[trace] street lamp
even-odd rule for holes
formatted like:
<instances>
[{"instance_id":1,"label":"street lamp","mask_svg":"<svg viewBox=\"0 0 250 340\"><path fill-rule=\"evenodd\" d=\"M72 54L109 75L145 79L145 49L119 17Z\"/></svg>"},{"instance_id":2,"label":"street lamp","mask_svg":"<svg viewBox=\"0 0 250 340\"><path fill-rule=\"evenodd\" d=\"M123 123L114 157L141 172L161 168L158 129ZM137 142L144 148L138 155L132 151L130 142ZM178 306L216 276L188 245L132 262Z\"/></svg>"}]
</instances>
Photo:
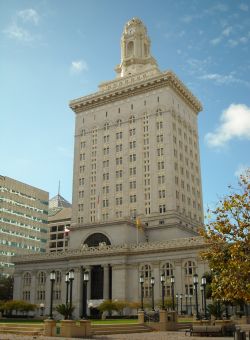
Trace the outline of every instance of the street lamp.
<instances>
[{"instance_id":1,"label":"street lamp","mask_svg":"<svg viewBox=\"0 0 250 340\"><path fill-rule=\"evenodd\" d=\"M154 277L151 277L151 282L150 280L151 284L151 288L152 286L151 290L152 288L152 309L154 312L154 287L155 281Z\"/></svg>"},{"instance_id":2,"label":"street lamp","mask_svg":"<svg viewBox=\"0 0 250 340\"><path fill-rule=\"evenodd\" d=\"M183 300L183 294L180 294L179 298L180 296L180 302L181 312L181 316L183 312L182 308L183 310L182 306L183 308L182 304Z\"/></svg>"},{"instance_id":3,"label":"street lamp","mask_svg":"<svg viewBox=\"0 0 250 340\"><path fill-rule=\"evenodd\" d=\"M185 294L185 298L186 310L186 315L188 315L188 294Z\"/></svg>"},{"instance_id":4,"label":"street lamp","mask_svg":"<svg viewBox=\"0 0 250 340\"><path fill-rule=\"evenodd\" d=\"M204 275L201 280L203 289L203 298L204 302L203 300L204 304L204 315L205 319L207 318L206 307L206 278Z\"/></svg>"},{"instance_id":5,"label":"street lamp","mask_svg":"<svg viewBox=\"0 0 250 340\"><path fill-rule=\"evenodd\" d=\"M203 291L204 293L204 288L201 284L200 288L202 301L201 306L202 312L204 309L204 296Z\"/></svg>"},{"instance_id":6,"label":"street lamp","mask_svg":"<svg viewBox=\"0 0 250 340\"><path fill-rule=\"evenodd\" d=\"M44 313L44 305L45 307L44 303L40 303L40 308L41 312L40 316L43 316L44 315L43 311Z\"/></svg>"},{"instance_id":7,"label":"street lamp","mask_svg":"<svg viewBox=\"0 0 250 340\"><path fill-rule=\"evenodd\" d=\"M53 319L53 311L52 313L53 307L53 289L55 280L55 276L56 276L54 269L50 274L51 287L50 306L50 311L49 318L52 319Z\"/></svg>"},{"instance_id":8,"label":"street lamp","mask_svg":"<svg viewBox=\"0 0 250 340\"><path fill-rule=\"evenodd\" d=\"M179 295L177 292L176 297L176 306L177 314L178 316L179 304Z\"/></svg>"},{"instance_id":9,"label":"street lamp","mask_svg":"<svg viewBox=\"0 0 250 340\"><path fill-rule=\"evenodd\" d=\"M84 271L83 276L83 298L82 319L87 318L87 286L89 279L89 273L88 271Z\"/></svg>"},{"instance_id":10,"label":"street lamp","mask_svg":"<svg viewBox=\"0 0 250 340\"><path fill-rule=\"evenodd\" d=\"M172 275L170 279L171 284L171 288L172 302L172 309L174 312L175 308L174 293L174 287L175 281L175 277Z\"/></svg>"},{"instance_id":11,"label":"street lamp","mask_svg":"<svg viewBox=\"0 0 250 340\"><path fill-rule=\"evenodd\" d=\"M162 286L162 308L164 311L165 307L165 300L164 302L165 296L165 286L164 288L165 280L165 274L163 273L160 278Z\"/></svg>"},{"instance_id":12,"label":"street lamp","mask_svg":"<svg viewBox=\"0 0 250 340\"><path fill-rule=\"evenodd\" d=\"M195 296L196 312L196 318L198 321L199 317L198 302L198 288L197 290L198 282L198 275L196 274L194 274L193 278L193 282L195 290Z\"/></svg>"},{"instance_id":13,"label":"street lamp","mask_svg":"<svg viewBox=\"0 0 250 340\"><path fill-rule=\"evenodd\" d=\"M68 302L68 297L69 283L70 283L69 278L69 273L70 272L66 273L65 277L66 289L66 303L65 303L67 306Z\"/></svg>"},{"instance_id":14,"label":"street lamp","mask_svg":"<svg viewBox=\"0 0 250 340\"><path fill-rule=\"evenodd\" d=\"M74 271L72 268L69 272L70 289L70 310L69 317L71 320L72 316L72 291L73 285L74 275Z\"/></svg>"},{"instance_id":15,"label":"street lamp","mask_svg":"<svg viewBox=\"0 0 250 340\"><path fill-rule=\"evenodd\" d=\"M143 291L144 277L142 276L140 276L140 280L139 280L141 287L141 310L143 311L144 310L143 307L143 298L144 292Z\"/></svg>"}]
</instances>

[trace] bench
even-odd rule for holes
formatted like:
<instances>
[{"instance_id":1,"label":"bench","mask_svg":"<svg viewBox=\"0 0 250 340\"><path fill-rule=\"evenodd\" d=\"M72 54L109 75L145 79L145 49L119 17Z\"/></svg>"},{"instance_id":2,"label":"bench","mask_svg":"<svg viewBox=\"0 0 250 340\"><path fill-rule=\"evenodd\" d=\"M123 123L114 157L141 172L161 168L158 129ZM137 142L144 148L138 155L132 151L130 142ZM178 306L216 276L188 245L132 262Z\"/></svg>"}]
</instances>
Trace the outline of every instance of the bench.
<instances>
[{"instance_id":1,"label":"bench","mask_svg":"<svg viewBox=\"0 0 250 340\"><path fill-rule=\"evenodd\" d=\"M209 336L213 335L216 336L221 336L223 335L222 328L221 326L212 326L209 325L205 326L191 326L189 330L189 331L186 331L185 335L188 332L189 332L190 332L190 336L192 335Z\"/></svg>"}]
</instances>

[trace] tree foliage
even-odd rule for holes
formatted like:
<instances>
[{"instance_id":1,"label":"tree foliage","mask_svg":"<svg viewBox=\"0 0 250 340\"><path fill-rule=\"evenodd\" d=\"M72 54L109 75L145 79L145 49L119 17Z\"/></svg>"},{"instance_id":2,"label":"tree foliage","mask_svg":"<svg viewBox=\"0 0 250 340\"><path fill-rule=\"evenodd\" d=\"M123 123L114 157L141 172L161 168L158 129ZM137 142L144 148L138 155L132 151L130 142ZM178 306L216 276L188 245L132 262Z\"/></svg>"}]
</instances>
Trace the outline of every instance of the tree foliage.
<instances>
[{"instance_id":1,"label":"tree foliage","mask_svg":"<svg viewBox=\"0 0 250 340\"><path fill-rule=\"evenodd\" d=\"M13 281L14 281L12 276L4 277L6 276L1 276L0 279L0 300L11 300L13 297Z\"/></svg>"},{"instance_id":2,"label":"tree foliage","mask_svg":"<svg viewBox=\"0 0 250 340\"><path fill-rule=\"evenodd\" d=\"M230 192L224 199L220 201L218 206L213 210L208 211L211 215L210 220L206 227L201 233L204 237L207 244L207 250L202 253L202 258L208 261L210 267L212 272L212 297L220 299L225 299L229 301L239 301L250 302L250 210L250 169L248 169L245 174L240 177L238 190L234 190L229 186Z\"/></svg>"},{"instance_id":3,"label":"tree foliage","mask_svg":"<svg viewBox=\"0 0 250 340\"><path fill-rule=\"evenodd\" d=\"M20 300L8 300L10 301L2 302L0 305L0 310L4 312L9 315L12 315L12 312L15 311L16 313L21 312L26 315L29 311L33 311L38 307L34 304L32 304L28 302Z\"/></svg>"},{"instance_id":4,"label":"tree foliage","mask_svg":"<svg viewBox=\"0 0 250 340\"><path fill-rule=\"evenodd\" d=\"M69 304L60 304L56 306L56 311L60 314L64 316L65 320L69 319L69 317L73 312L75 308L74 306L70 306Z\"/></svg>"}]
</instances>

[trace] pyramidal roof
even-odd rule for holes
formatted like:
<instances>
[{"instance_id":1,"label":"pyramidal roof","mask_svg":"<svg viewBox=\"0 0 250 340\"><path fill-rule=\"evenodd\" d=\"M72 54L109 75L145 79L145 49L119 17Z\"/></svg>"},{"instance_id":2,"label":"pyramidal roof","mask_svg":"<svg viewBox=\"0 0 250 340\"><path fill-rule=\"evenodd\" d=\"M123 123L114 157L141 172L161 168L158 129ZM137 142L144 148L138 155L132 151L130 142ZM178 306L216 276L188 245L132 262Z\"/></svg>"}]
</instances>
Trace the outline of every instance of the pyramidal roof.
<instances>
[{"instance_id":1,"label":"pyramidal roof","mask_svg":"<svg viewBox=\"0 0 250 340\"><path fill-rule=\"evenodd\" d=\"M57 194L57 195L50 199L49 202L49 209L62 208L68 208L72 206L68 201L59 194Z\"/></svg>"}]
</instances>

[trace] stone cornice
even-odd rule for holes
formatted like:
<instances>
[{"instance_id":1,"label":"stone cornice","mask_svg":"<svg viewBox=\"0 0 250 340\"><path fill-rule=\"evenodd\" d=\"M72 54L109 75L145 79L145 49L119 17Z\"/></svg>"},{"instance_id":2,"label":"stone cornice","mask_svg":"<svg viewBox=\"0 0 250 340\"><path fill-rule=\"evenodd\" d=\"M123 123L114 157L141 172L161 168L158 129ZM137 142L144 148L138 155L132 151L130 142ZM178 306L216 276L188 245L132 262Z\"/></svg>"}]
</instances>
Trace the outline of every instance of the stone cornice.
<instances>
[{"instance_id":1,"label":"stone cornice","mask_svg":"<svg viewBox=\"0 0 250 340\"><path fill-rule=\"evenodd\" d=\"M70 101L70 107L76 114L88 110L119 100L122 100L133 95L137 95L163 87L170 87L183 98L183 100L198 114L202 110L202 106L200 102L183 83L172 71L167 71L151 77L144 77L144 73L132 76L126 77L126 79L118 79L105 84L106 85L101 85L102 90L91 95L86 96Z\"/></svg>"},{"instance_id":2,"label":"stone cornice","mask_svg":"<svg viewBox=\"0 0 250 340\"><path fill-rule=\"evenodd\" d=\"M192 249L202 249L205 245L204 239L201 237L191 237L189 238L184 238L171 240L163 242L156 242L133 244L125 244L116 246L108 245L103 245L103 244L98 247L88 247L85 245L80 249L70 250L62 252L54 253L39 254L18 256L14 256L12 261L16 264L27 263L44 262L67 261L79 258L85 258L109 256L118 256L116 255L124 256L144 254L155 253L159 253Z\"/></svg>"}]
</instances>

